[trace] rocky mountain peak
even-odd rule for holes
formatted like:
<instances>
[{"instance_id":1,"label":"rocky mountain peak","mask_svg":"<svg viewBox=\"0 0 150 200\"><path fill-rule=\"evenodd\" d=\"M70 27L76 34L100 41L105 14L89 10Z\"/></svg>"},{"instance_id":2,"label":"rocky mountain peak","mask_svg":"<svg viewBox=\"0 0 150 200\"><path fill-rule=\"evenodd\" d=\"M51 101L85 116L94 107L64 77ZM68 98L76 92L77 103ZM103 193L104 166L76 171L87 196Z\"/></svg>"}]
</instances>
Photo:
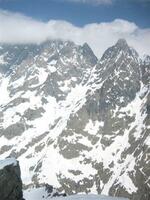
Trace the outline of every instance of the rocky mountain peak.
<instances>
[{"instance_id":1,"label":"rocky mountain peak","mask_svg":"<svg viewBox=\"0 0 150 200\"><path fill-rule=\"evenodd\" d=\"M90 54L94 54L90 46L86 43L84 43L82 47L84 51L90 53Z\"/></svg>"},{"instance_id":2,"label":"rocky mountain peak","mask_svg":"<svg viewBox=\"0 0 150 200\"><path fill-rule=\"evenodd\" d=\"M82 47L81 46L83 56L86 56L87 57L87 61L92 64L92 66L96 64L98 60L96 56L95 57L94 53L91 48L87 43L84 43Z\"/></svg>"},{"instance_id":3,"label":"rocky mountain peak","mask_svg":"<svg viewBox=\"0 0 150 200\"><path fill-rule=\"evenodd\" d=\"M124 39L122 38L118 40L116 44L116 46L120 47L121 48L127 48L128 46L127 41Z\"/></svg>"},{"instance_id":4,"label":"rocky mountain peak","mask_svg":"<svg viewBox=\"0 0 150 200\"><path fill-rule=\"evenodd\" d=\"M99 71L99 76L103 82L103 84L101 88L101 99L100 97L101 105L101 112L106 112L106 110L110 111L110 109L114 109L118 106L127 106L135 97L138 90L139 92L140 86L140 81L139 83L140 75L140 69L138 61L138 55L135 50L130 47L127 43L125 39L119 39L115 45L107 49L104 53L100 61L96 67L97 67L97 71ZM105 116L107 115L106 113Z\"/></svg>"},{"instance_id":5,"label":"rocky mountain peak","mask_svg":"<svg viewBox=\"0 0 150 200\"><path fill-rule=\"evenodd\" d=\"M128 44L125 39L119 39L116 44L106 50L103 55L101 59L102 62L106 61L105 60L109 61L110 59L114 59L115 61L119 59L119 58L124 59L129 59L129 58L137 62L138 62L139 58L139 56L135 49L134 49L128 45Z\"/></svg>"},{"instance_id":6,"label":"rocky mountain peak","mask_svg":"<svg viewBox=\"0 0 150 200\"><path fill-rule=\"evenodd\" d=\"M144 57L142 61L144 65L150 65L150 56L148 55L144 55Z\"/></svg>"}]
</instances>

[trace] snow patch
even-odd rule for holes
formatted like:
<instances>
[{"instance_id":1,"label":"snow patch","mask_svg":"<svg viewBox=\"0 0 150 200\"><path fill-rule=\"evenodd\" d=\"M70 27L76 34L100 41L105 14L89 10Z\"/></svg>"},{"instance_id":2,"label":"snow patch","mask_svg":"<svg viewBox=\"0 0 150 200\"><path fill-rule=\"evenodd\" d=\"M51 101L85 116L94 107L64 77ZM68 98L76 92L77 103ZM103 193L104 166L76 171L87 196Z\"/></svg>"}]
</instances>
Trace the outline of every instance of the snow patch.
<instances>
[{"instance_id":1,"label":"snow patch","mask_svg":"<svg viewBox=\"0 0 150 200\"><path fill-rule=\"evenodd\" d=\"M0 66L2 64L3 65L8 63L4 60L4 55L0 55Z\"/></svg>"},{"instance_id":2,"label":"snow patch","mask_svg":"<svg viewBox=\"0 0 150 200\"><path fill-rule=\"evenodd\" d=\"M86 125L84 131L85 131L92 135L96 135L99 129L99 128L104 126L104 122L100 121L102 122L97 121L93 121L90 119L88 123Z\"/></svg>"},{"instance_id":3,"label":"snow patch","mask_svg":"<svg viewBox=\"0 0 150 200\"><path fill-rule=\"evenodd\" d=\"M7 158L4 160L0 160L0 170L1 170L5 167L10 165L17 166L17 162L15 158Z\"/></svg>"}]
</instances>

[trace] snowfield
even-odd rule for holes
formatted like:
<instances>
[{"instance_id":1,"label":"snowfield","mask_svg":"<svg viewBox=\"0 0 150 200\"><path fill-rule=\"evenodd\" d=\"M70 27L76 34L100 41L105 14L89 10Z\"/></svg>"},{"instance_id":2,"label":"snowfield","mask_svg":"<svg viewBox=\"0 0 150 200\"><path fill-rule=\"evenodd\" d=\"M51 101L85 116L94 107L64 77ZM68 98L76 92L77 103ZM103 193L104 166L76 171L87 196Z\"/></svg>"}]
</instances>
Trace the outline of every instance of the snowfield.
<instances>
[{"instance_id":1,"label":"snowfield","mask_svg":"<svg viewBox=\"0 0 150 200\"><path fill-rule=\"evenodd\" d=\"M109 196L99 195L90 194L88 195L81 194L77 195L73 195L65 197L53 197L53 199L50 195L49 198L47 193L48 192L46 192L44 187L42 187L37 189L33 189L25 190L24 192L24 196L25 200L48 200L52 199L57 200L129 200L125 198L107 197Z\"/></svg>"}]
</instances>

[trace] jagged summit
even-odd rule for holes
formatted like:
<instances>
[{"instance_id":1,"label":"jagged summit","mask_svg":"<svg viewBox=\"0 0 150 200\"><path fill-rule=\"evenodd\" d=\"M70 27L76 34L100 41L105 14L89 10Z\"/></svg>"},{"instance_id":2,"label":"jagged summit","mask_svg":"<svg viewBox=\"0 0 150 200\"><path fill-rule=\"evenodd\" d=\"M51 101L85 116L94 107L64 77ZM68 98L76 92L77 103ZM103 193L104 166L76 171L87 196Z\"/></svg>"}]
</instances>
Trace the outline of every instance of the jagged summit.
<instances>
[{"instance_id":1,"label":"jagged summit","mask_svg":"<svg viewBox=\"0 0 150 200\"><path fill-rule=\"evenodd\" d=\"M118 46L123 48L124 47L128 47L127 41L125 39L121 38L117 41L116 46Z\"/></svg>"},{"instance_id":2,"label":"jagged summit","mask_svg":"<svg viewBox=\"0 0 150 200\"><path fill-rule=\"evenodd\" d=\"M83 45L84 48L92 50L90 49L92 48L88 45L89 44L85 42Z\"/></svg>"},{"instance_id":3,"label":"jagged summit","mask_svg":"<svg viewBox=\"0 0 150 200\"><path fill-rule=\"evenodd\" d=\"M136 61L138 61L138 57L139 57L137 52L136 51L136 50L129 46L125 39L119 39L116 43L116 44L106 50L103 55L101 59L101 61L103 61L107 60L107 61L111 59L117 59L123 56L123 57L128 58L126 57L130 58L129 57L135 60Z\"/></svg>"},{"instance_id":4,"label":"jagged summit","mask_svg":"<svg viewBox=\"0 0 150 200\"><path fill-rule=\"evenodd\" d=\"M150 56L148 55L144 55L143 59L142 60L143 64L148 65L150 65Z\"/></svg>"},{"instance_id":5,"label":"jagged summit","mask_svg":"<svg viewBox=\"0 0 150 200\"><path fill-rule=\"evenodd\" d=\"M132 58L137 61L138 61L139 57L138 59L139 56L136 50L129 45L125 39L121 38L121 40L120 38L114 46L119 51L124 52L122 53L128 57Z\"/></svg>"}]
</instances>

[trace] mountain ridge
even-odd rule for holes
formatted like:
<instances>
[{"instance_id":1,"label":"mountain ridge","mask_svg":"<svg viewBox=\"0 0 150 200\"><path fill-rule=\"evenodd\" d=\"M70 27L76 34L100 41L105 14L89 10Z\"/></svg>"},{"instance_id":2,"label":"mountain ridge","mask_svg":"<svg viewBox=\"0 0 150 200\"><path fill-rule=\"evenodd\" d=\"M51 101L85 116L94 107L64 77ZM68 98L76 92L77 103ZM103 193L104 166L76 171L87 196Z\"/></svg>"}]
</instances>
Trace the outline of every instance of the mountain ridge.
<instances>
[{"instance_id":1,"label":"mountain ridge","mask_svg":"<svg viewBox=\"0 0 150 200\"><path fill-rule=\"evenodd\" d=\"M18 57L18 50L8 54L11 59L8 63L8 69L11 64L10 70L6 77L0 79L0 86L4 97L1 99L0 116L1 157L14 156L19 159L21 165L23 181L26 186L35 185L45 182L64 189L67 194L86 192L92 192L102 194L119 196L141 200L148 200L149 196L149 174L148 170L149 134L149 75L149 65L148 58L140 64L138 53L128 45L122 38L116 44L105 51L101 59L98 60L88 45L79 46L71 42L54 41L50 41L37 48L24 47L23 53ZM4 59L1 67L4 68L6 51L0 57ZM18 60L11 65L13 58ZM49 176L49 169L52 174Z\"/></svg>"}]
</instances>

